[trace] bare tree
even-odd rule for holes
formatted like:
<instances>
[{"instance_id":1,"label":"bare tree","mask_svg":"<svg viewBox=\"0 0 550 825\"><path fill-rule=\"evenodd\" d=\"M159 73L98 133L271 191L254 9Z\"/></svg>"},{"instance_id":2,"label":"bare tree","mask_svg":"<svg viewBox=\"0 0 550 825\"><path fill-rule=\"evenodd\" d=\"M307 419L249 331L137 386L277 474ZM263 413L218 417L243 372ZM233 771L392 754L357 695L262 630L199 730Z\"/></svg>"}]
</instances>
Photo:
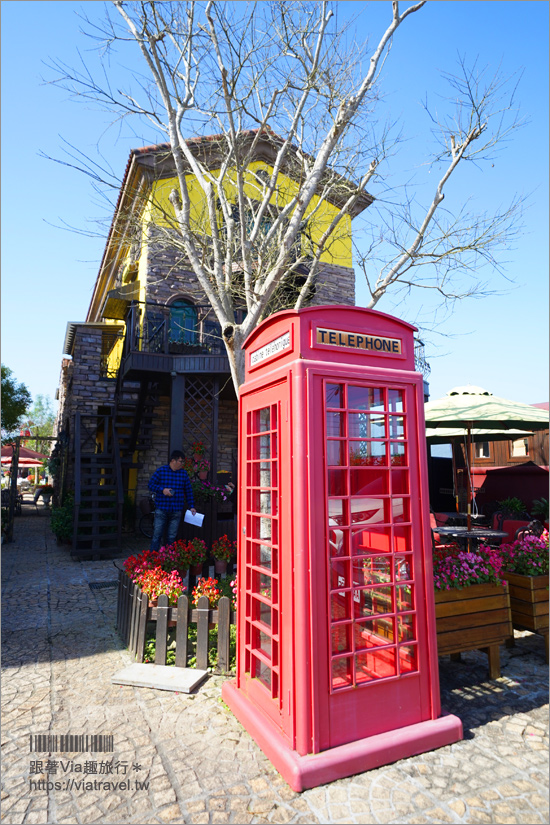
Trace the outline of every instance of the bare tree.
<instances>
[{"instance_id":1,"label":"bare tree","mask_svg":"<svg viewBox=\"0 0 550 825\"><path fill-rule=\"evenodd\" d=\"M308 271L293 299L295 308L301 308L319 271L321 259L351 215L373 200L365 188L379 179L379 166L393 148L389 130L379 128L374 117L379 75L397 30L406 19L424 6L425 0L401 10L398 2L393 2L390 22L374 48L351 46L331 24L332 13L327 2L309 4L293 0L265 3L128 2L113 0L120 22L111 18L94 34L105 50L129 42L138 45L147 73L123 92L111 88L107 72L101 84L85 69L76 72L59 63L56 83L87 99L98 100L120 117L138 116L166 138L178 185L170 194L171 209L159 230L171 244L178 246L197 278L220 323L236 388L244 381L243 340L277 303L277 295L291 282L301 264ZM501 126L490 132L491 107L502 90L497 81L483 93L475 85L475 72L464 71L462 79L449 78L463 97L454 123L440 122L444 145L438 160L448 162L432 201L421 220L416 219L410 198L399 216L390 210L384 229L391 229L394 252L370 285L373 306L390 287L419 282L414 269L427 262L436 267L438 288L446 299L452 292L450 274L472 265L467 253L492 261L492 251L510 234L518 203L494 218L451 218L446 226L437 216L447 182L461 162L484 155L509 132L502 119L509 109L500 107ZM270 173L262 173L254 164L259 144L268 140L271 147ZM197 151L190 136L216 134L207 159ZM198 221L190 181L200 188L202 211ZM358 259L370 279L366 259Z\"/></svg>"},{"instance_id":2,"label":"bare tree","mask_svg":"<svg viewBox=\"0 0 550 825\"><path fill-rule=\"evenodd\" d=\"M486 263L492 271L501 269L500 253L509 249L522 230L521 222L524 199L515 196L508 205L491 214L483 214L470 210L468 201L453 212L442 207L446 187L459 168L467 163L492 162L497 151L522 123L515 107L516 82L514 77L504 78L498 73L490 74L487 69L478 70L477 63L469 67L459 58L459 74L445 76L453 92L453 114L440 116L424 106L433 124L432 131L438 147L432 158L426 161L440 175L429 204L422 206L406 193L399 203L386 202L368 250L356 248L356 261L363 271L371 297L367 305L372 309L390 288L406 297L413 289L435 291L445 304L469 297L480 297L495 293L479 277Z\"/></svg>"}]
</instances>

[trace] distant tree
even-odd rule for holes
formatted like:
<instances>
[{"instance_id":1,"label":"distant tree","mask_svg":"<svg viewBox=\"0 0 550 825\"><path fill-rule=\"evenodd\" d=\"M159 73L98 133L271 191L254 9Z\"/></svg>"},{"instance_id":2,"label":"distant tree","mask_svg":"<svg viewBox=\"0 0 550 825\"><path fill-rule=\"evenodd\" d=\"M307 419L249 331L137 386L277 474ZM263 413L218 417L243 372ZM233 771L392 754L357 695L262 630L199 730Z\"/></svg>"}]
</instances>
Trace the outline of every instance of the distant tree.
<instances>
[{"instance_id":1,"label":"distant tree","mask_svg":"<svg viewBox=\"0 0 550 825\"><path fill-rule=\"evenodd\" d=\"M18 429L25 414L32 400L31 394L25 385L17 382L12 370L3 364L1 366L1 429L2 443L15 435L18 435Z\"/></svg>"},{"instance_id":2,"label":"distant tree","mask_svg":"<svg viewBox=\"0 0 550 825\"><path fill-rule=\"evenodd\" d=\"M55 415L52 399L48 396L38 394L21 425L24 430L29 430L31 434L31 442L33 449L45 454L49 454L51 446L51 442L47 439L52 436L55 419Z\"/></svg>"}]
</instances>

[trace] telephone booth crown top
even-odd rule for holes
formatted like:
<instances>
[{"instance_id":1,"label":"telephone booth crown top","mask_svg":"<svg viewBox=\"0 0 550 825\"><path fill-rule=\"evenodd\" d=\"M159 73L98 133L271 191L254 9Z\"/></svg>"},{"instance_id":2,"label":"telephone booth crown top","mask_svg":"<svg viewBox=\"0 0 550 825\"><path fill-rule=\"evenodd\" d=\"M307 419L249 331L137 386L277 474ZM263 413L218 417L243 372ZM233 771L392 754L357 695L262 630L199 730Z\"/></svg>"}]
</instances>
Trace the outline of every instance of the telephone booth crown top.
<instances>
[{"instance_id":1,"label":"telephone booth crown top","mask_svg":"<svg viewBox=\"0 0 550 825\"><path fill-rule=\"evenodd\" d=\"M346 363L352 366L366 366L387 369L414 370L414 326L381 312L364 308L339 305L309 307L299 310L286 310L275 314L267 319L249 335L244 344L246 355L246 379L254 379L299 357L314 361Z\"/></svg>"}]
</instances>

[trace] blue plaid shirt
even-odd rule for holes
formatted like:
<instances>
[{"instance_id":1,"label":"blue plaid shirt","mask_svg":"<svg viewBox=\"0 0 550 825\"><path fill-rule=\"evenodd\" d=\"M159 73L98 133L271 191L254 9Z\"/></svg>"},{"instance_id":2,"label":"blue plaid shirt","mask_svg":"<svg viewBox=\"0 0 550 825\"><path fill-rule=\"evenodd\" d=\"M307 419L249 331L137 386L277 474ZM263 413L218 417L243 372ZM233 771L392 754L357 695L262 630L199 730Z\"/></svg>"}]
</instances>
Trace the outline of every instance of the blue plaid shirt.
<instances>
[{"instance_id":1,"label":"blue plaid shirt","mask_svg":"<svg viewBox=\"0 0 550 825\"><path fill-rule=\"evenodd\" d=\"M150 479L148 484L149 490L155 494L155 504L156 508L168 512L174 512L183 510L185 508L190 509L194 508L194 498L191 483L187 472L183 469L173 471L169 465L164 465L157 469ZM173 489L173 496L165 496L162 491L166 488Z\"/></svg>"}]
</instances>

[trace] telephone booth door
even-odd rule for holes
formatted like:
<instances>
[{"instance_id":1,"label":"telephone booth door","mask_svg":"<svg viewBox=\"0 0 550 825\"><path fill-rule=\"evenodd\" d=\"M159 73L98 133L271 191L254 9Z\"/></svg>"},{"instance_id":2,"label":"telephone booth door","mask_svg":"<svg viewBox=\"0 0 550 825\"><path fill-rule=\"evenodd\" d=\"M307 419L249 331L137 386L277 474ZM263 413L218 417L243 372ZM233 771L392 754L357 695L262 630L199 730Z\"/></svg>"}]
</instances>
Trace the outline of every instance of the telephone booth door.
<instances>
[{"instance_id":1,"label":"telephone booth door","mask_svg":"<svg viewBox=\"0 0 550 825\"><path fill-rule=\"evenodd\" d=\"M285 642L281 614L284 609L289 616L292 610L290 553L281 546L281 523L289 507L290 469L288 382L284 381L243 398L240 438L246 443L245 462L239 469L241 476L241 524L243 550L239 562L238 577L244 582L238 616L240 634L245 641L238 663L238 684L255 704L288 736L292 736L288 702L283 702L287 680L292 676L285 657Z\"/></svg>"},{"instance_id":2,"label":"telephone booth door","mask_svg":"<svg viewBox=\"0 0 550 825\"><path fill-rule=\"evenodd\" d=\"M415 396L415 387L404 383L317 377L312 388L314 397L312 409L323 410L323 467L313 468L313 477L325 482L325 551L327 582L328 653L326 662L329 729L321 735L321 748L332 747L360 738L394 729L396 717L402 727L431 718L431 710L426 626L420 606L425 602L419 482L413 475L418 472Z\"/></svg>"}]
</instances>

